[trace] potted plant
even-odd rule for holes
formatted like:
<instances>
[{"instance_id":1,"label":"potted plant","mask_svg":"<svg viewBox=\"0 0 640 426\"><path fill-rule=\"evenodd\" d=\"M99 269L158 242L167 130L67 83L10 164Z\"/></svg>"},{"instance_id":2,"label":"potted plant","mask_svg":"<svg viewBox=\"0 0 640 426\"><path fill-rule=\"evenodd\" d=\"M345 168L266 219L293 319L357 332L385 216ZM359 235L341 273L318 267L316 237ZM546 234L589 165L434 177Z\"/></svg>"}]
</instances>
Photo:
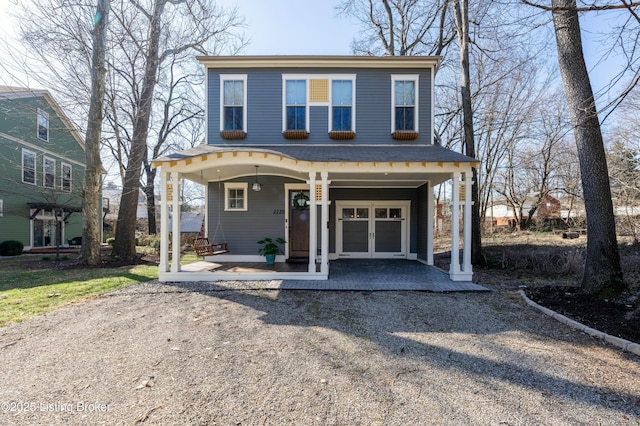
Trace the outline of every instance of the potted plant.
<instances>
[{"instance_id":1,"label":"potted plant","mask_svg":"<svg viewBox=\"0 0 640 426\"><path fill-rule=\"evenodd\" d=\"M284 254L280 246L286 243L286 242L283 238L279 237L274 240L271 238L267 237L257 242L261 246L258 252L261 255L265 256L267 265L272 265L275 263L275 259L276 255L280 253Z\"/></svg>"}]
</instances>

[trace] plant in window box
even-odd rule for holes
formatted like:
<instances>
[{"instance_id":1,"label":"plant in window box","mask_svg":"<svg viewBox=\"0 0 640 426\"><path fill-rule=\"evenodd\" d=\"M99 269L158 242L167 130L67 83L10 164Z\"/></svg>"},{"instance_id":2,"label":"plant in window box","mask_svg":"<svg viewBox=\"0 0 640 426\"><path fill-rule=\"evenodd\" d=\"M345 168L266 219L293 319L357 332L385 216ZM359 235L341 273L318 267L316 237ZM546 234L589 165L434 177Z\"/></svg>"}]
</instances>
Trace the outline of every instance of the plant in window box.
<instances>
[{"instance_id":1,"label":"plant in window box","mask_svg":"<svg viewBox=\"0 0 640 426\"><path fill-rule=\"evenodd\" d=\"M287 139L307 139L310 133L305 130L286 130L283 132L283 136Z\"/></svg>"},{"instance_id":2,"label":"plant in window box","mask_svg":"<svg viewBox=\"0 0 640 426\"><path fill-rule=\"evenodd\" d=\"M244 139L246 136L246 132L245 132L241 130L223 130L221 131L220 132L220 136L224 139L232 140L239 139Z\"/></svg>"},{"instance_id":3,"label":"plant in window box","mask_svg":"<svg viewBox=\"0 0 640 426\"><path fill-rule=\"evenodd\" d=\"M392 137L396 140L414 140L418 138L419 134L419 133L415 131L410 131L402 130L400 131L395 131L392 135Z\"/></svg>"},{"instance_id":4,"label":"plant in window box","mask_svg":"<svg viewBox=\"0 0 640 426\"><path fill-rule=\"evenodd\" d=\"M351 131L330 131L329 134L330 138L334 140L347 140L354 139L355 135L355 132Z\"/></svg>"},{"instance_id":5,"label":"plant in window box","mask_svg":"<svg viewBox=\"0 0 640 426\"><path fill-rule=\"evenodd\" d=\"M256 243L261 245L258 254L265 256L267 265L273 265L275 262L275 258L277 254L284 254L281 248L282 245L286 243L286 242L283 238L279 237L274 240L270 237L266 237Z\"/></svg>"}]
</instances>

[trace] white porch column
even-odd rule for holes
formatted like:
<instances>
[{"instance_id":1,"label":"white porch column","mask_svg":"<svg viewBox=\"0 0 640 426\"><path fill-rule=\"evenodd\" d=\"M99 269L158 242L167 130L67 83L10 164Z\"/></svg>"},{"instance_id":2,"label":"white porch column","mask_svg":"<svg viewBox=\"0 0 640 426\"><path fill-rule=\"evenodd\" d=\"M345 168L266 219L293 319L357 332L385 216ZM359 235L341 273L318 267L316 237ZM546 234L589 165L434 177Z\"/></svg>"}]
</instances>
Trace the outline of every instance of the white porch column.
<instances>
[{"instance_id":1,"label":"white porch column","mask_svg":"<svg viewBox=\"0 0 640 426\"><path fill-rule=\"evenodd\" d=\"M451 225L452 240L451 247L450 278L455 281L460 272L459 249L459 210L460 204L459 200L460 178L460 173L455 171L452 175L452 202Z\"/></svg>"},{"instance_id":2,"label":"white porch column","mask_svg":"<svg viewBox=\"0 0 640 426\"><path fill-rule=\"evenodd\" d=\"M321 274L329 274L329 231L328 227L329 219L329 187L330 181L328 181L328 172L324 171L321 174Z\"/></svg>"},{"instance_id":3,"label":"white porch column","mask_svg":"<svg viewBox=\"0 0 640 426\"><path fill-rule=\"evenodd\" d=\"M465 191L464 214L463 245L463 264L462 268L468 280L471 280L472 276L471 251L472 227L472 208L473 204L472 197L472 185L473 183L471 171L465 171Z\"/></svg>"},{"instance_id":4,"label":"white porch column","mask_svg":"<svg viewBox=\"0 0 640 426\"><path fill-rule=\"evenodd\" d=\"M171 172L172 188L172 231L172 249L171 272L180 272L180 238L181 234L180 221L180 206L179 202L180 188L179 189L180 181L180 176L178 172Z\"/></svg>"},{"instance_id":5,"label":"white porch column","mask_svg":"<svg viewBox=\"0 0 640 426\"><path fill-rule=\"evenodd\" d=\"M169 212L168 195L167 186L169 173L164 170L164 166L160 168L160 185L161 195L160 218L160 255L159 272L168 272L169 258Z\"/></svg>"},{"instance_id":6,"label":"white porch column","mask_svg":"<svg viewBox=\"0 0 640 426\"><path fill-rule=\"evenodd\" d=\"M430 181L428 181L426 187L427 195L427 232L428 230L427 239L427 265L434 265L434 259L433 255L434 251L434 240L435 236L434 227L434 217L435 213L434 208L435 201L433 191L433 187Z\"/></svg>"},{"instance_id":7,"label":"white porch column","mask_svg":"<svg viewBox=\"0 0 640 426\"><path fill-rule=\"evenodd\" d=\"M315 197L316 173L314 170L313 172L309 172L309 204L310 202L309 211L309 259L308 270L311 274L316 272L317 239L317 205Z\"/></svg>"}]
</instances>

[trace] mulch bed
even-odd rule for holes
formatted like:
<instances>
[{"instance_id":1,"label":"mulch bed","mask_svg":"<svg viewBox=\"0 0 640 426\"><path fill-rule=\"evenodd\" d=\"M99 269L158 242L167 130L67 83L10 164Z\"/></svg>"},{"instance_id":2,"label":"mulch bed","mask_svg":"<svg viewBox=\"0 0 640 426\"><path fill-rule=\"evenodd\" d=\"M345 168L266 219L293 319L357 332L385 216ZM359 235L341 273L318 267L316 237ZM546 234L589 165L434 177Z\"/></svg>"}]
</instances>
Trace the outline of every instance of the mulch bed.
<instances>
[{"instance_id":1,"label":"mulch bed","mask_svg":"<svg viewBox=\"0 0 640 426\"><path fill-rule=\"evenodd\" d=\"M597 299L584 294L579 293L576 287L559 287L545 286L547 287L529 288L525 290L528 297L535 302L552 310L590 327L604 332L613 336L619 337L640 344L640 332L638 307L624 302Z\"/></svg>"}]
</instances>

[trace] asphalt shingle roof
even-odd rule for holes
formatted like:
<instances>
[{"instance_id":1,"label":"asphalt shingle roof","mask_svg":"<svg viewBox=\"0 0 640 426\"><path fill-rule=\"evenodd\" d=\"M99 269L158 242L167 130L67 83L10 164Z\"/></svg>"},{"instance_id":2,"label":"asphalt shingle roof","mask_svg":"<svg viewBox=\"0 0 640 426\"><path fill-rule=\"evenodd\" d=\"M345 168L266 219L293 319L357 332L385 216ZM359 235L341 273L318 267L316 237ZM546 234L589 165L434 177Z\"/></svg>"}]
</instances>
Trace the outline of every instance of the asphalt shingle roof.
<instances>
[{"instance_id":1,"label":"asphalt shingle roof","mask_svg":"<svg viewBox=\"0 0 640 426\"><path fill-rule=\"evenodd\" d=\"M202 144L190 149L173 153L163 157L159 157L154 161L167 161L183 159L211 153L241 151L262 151L285 156L302 161L325 162L372 162L383 161L406 162L478 162L475 159L437 145L289 145L270 145L220 146Z\"/></svg>"}]
</instances>

